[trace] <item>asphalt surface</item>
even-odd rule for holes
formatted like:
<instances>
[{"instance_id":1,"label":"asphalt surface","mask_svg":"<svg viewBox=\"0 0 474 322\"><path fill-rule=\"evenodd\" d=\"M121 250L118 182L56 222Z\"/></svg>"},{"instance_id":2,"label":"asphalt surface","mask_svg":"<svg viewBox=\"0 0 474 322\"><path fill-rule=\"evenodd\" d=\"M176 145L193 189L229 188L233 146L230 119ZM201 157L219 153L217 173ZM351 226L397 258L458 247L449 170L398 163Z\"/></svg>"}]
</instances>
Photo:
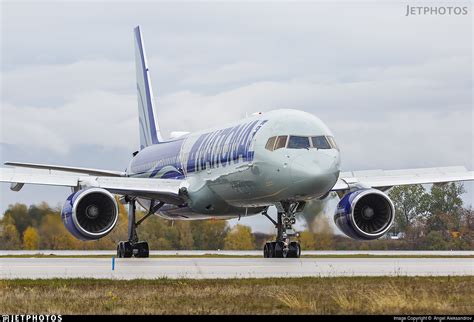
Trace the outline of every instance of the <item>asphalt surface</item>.
<instances>
[{"instance_id":1,"label":"asphalt surface","mask_svg":"<svg viewBox=\"0 0 474 322\"><path fill-rule=\"evenodd\" d=\"M338 256L355 255L388 256L474 256L474 251L403 251L395 250L383 251L358 250L354 251L319 251L303 250L301 255L321 256L334 255ZM36 255L74 256L114 256L117 252L113 250L25 250L0 250L0 256ZM238 256L263 256L262 250L243 250L245 251L224 250L151 250L149 255L166 256L192 256L215 255Z\"/></svg>"},{"instance_id":2,"label":"asphalt surface","mask_svg":"<svg viewBox=\"0 0 474 322\"><path fill-rule=\"evenodd\" d=\"M435 276L474 275L474 259L470 258L313 258L291 259L237 258L181 258L115 259L114 271L112 268L113 258L0 258L0 279L29 278L103 278L124 279L189 278L195 279L212 278L263 278L316 276L317 277L355 276Z\"/></svg>"}]
</instances>

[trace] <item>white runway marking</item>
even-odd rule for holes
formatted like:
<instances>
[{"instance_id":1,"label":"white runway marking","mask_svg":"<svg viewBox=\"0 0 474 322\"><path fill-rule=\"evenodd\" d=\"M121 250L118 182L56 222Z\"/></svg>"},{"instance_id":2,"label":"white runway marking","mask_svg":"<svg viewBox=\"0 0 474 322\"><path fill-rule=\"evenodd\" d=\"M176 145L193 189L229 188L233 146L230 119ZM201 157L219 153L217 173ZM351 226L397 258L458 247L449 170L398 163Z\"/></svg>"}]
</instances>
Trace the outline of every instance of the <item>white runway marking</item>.
<instances>
[{"instance_id":1,"label":"white runway marking","mask_svg":"<svg viewBox=\"0 0 474 322\"><path fill-rule=\"evenodd\" d=\"M178 258L116 259L114 272L111 259L99 258L0 258L0 279L27 278L82 278L145 279L168 278L242 278L299 277L311 276L322 277L349 276L421 276L474 275L474 259L470 258L314 258L292 259L238 258Z\"/></svg>"}]
</instances>

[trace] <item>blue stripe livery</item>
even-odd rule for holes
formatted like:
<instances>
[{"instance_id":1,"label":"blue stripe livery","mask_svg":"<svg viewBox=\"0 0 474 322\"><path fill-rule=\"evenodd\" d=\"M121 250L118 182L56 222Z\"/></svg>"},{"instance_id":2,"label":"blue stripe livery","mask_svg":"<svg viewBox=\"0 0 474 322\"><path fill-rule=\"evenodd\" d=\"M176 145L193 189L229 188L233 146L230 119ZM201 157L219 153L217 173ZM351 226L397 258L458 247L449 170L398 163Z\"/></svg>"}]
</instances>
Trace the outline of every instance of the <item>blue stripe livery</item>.
<instances>
[{"instance_id":1,"label":"blue stripe livery","mask_svg":"<svg viewBox=\"0 0 474 322\"><path fill-rule=\"evenodd\" d=\"M202 171L208 168L223 167L241 162L249 162L253 160L255 152L251 150L251 142L257 132L267 121L265 120L255 120L253 121L198 135L160 143L149 147L141 151L133 160L130 168L131 174L151 177L182 179L189 173Z\"/></svg>"}]
</instances>

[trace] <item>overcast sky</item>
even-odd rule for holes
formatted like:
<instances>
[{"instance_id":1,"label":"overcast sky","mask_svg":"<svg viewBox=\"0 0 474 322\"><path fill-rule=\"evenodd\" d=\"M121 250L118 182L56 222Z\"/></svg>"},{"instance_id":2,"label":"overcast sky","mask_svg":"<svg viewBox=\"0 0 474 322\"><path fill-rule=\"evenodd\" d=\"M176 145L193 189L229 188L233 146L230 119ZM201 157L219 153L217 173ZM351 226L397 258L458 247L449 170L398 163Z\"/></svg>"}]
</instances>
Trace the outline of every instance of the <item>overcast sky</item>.
<instances>
[{"instance_id":1,"label":"overcast sky","mask_svg":"<svg viewBox=\"0 0 474 322\"><path fill-rule=\"evenodd\" d=\"M138 145L138 128L134 62L133 27L141 25L155 94L158 119L164 135L174 130L192 131L240 118L249 113L280 108L296 108L315 114L331 128L341 148L343 170L388 169L461 165L473 170L473 123L472 8L470 2L456 2L468 8L469 14L462 16L405 16L407 4L417 5L421 2L379 2L245 3L85 2L36 2L2 1L1 9L1 109L0 161L10 160L123 170ZM63 203L70 189L27 186L19 193L11 192L6 184L1 184L0 211L15 202L34 203L45 200L54 205ZM241 221L261 231L271 231L271 225L266 219L248 218ZM466 204L473 204L473 184L465 184L469 191L464 197Z\"/></svg>"}]
</instances>

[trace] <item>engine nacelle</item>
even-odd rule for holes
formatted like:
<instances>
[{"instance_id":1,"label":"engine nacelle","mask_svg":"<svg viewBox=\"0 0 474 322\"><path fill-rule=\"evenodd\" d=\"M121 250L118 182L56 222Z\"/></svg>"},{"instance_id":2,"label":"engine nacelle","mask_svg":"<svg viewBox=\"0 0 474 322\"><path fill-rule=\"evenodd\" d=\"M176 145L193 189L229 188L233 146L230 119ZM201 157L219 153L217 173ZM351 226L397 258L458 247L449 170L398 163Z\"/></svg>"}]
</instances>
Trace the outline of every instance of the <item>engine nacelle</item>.
<instances>
[{"instance_id":1,"label":"engine nacelle","mask_svg":"<svg viewBox=\"0 0 474 322\"><path fill-rule=\"evenodd\" d=\"M100 188L90 188L77 191L68 197L63 207L61 215L63 223L70 233L80 240L96 240L102 238L112 231L116 224L118 219L118 206L114 197L110 192Z\"/></svg>"},{"instance_id":2,"label":"engine nacelle","mask_svg":"<svg viewBox=\"0 0 474 322\"><path fill-rule=\"evenodd\" d=\"M391 227L394 221L395 213L394 205L388 196L379 190L373 189L363 189L347 193L339 202L334 219L335 223L340 230L353 239L366 240L370 240L379 238L385 234Z\"/></svg>"}]
</instances>

